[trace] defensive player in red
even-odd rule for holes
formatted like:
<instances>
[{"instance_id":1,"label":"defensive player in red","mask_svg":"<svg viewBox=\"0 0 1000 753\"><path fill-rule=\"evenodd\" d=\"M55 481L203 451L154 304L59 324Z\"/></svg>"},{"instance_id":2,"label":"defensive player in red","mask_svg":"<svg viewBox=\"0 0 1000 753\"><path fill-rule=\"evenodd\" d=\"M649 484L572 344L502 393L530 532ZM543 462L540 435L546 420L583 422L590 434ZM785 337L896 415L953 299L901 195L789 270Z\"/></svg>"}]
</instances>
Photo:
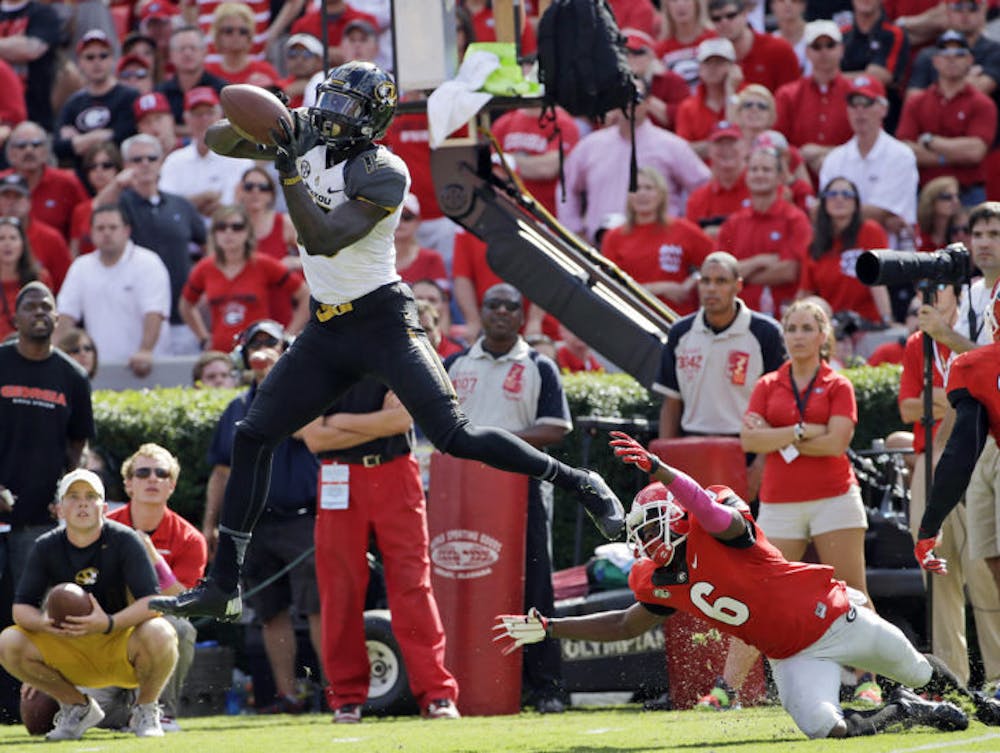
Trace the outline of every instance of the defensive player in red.
<instances>
[{"instance_id":1,"label":"defensive player in red","mask_svg":"<svg viewBox=\"0 0 1000 753\"><path fill-rule=\"evenodd\" d=\"M731 634L760 649L769 659L782 704L802 731L811 738L871 735L894 723L927 725L946 731L966 729L969 721L963 711L951 703L927 701L904 687L898 687L883 707L866 711L844 711L839 704L841 666L859 667L910 687L925 687L933 693L956 689L975 703L979 720L992 725L1000 724L1000 703L980 694L969 694L937 659L918 653L899 629L860 604L864 596L832 577L831 566L786 561L755 524L746 503L725 486L702 487L684 473L665 464L624 433L612 432L614 453L624 462L636 466L656 479L636 496L626 521L628 539L639 559L630 570L629 584L638 602L627 609L567 618L548 618L531 609L527 615L499 615L496 640L511 640L506 651L550 637L608 641L632 638L663 622L675 610L691 613L724 633Z\"/></svg>"},{"instance_id":2,"label":"defensive player in red","mask_svg":"<svg viewBox=\"0 0 1000 753\"><path fill-rule=\"evenodd\" d=\"M915 551L916 559L924 569L944 575L947 571L946 560L935 556L933 551L942 523L964 494L976 463L983 451L989 435L1000 444L1000 279L993 286L984 313L985 325L992 329L993 343L964 352L952 363L947 380L947 397L955 411L953 428L935 471L931 490L920 526ZM1000 587L1000 572L991 567L995 579Z\"/></svg>"}]
</instances>

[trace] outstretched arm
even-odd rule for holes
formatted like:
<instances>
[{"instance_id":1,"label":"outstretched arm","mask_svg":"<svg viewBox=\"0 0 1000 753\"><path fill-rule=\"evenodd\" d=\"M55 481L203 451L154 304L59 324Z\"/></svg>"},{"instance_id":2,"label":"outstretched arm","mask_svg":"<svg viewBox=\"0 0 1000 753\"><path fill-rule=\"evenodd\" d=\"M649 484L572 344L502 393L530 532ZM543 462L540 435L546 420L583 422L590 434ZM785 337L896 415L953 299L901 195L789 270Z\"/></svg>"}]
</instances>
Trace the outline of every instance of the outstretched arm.
<instances>
[{"instance_id":1,"label":"outstretched arm","mask_svg":"<svg viewBox=\"0 0 1000 753\"><path fill-rule=\"evenodd\" d=\"M526 644L538 643L549 637L598 641L624 640L635 637L660 624L667 618L663 615L657 615L647 609L640 603L635 603L627 609L601 612L594 614L562 618L550 618L542 615L533 607L524 615L497 615L494 627L494 641L506 644L501 650L506 655Z\"/></svg>"},{"instance_id":2,"label":"outstretched arm","mask_svg":"<svg viewBox=\"0 0 1000 753\"><path fill-rule=\"evenodd\" d=\"M718 539L727 540L737 538L746 530L744 518L736 509L719 504L701 486L685 473L666 464L643 448L637 441L623 432L614 431L610 434L614 438L610 443L617 457L625 463L634 465L668 487L679 503L695 517L703 528Z\"/></svg>"}]
</instances>

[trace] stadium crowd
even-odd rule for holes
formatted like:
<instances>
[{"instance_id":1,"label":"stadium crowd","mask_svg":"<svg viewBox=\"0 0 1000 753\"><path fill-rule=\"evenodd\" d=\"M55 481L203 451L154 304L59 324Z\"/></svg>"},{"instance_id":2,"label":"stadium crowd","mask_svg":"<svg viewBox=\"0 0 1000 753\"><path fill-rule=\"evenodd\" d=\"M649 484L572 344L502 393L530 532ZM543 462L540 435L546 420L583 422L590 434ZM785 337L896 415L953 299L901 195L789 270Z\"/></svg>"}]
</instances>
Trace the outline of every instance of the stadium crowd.
<instances>
[{"instance_id":1,"label":"stadium crowd","mask_svg":"<svg viewBox=\"0 0 1000 753\"><path fill-rule=\"evenodd\" d=\"M732 254L715 272L731 289L717 331L707 318L702 336L719 335L742 310L780 322L791 306L799 328L816 326L837 341L828 361L834 370L866 361L903 363L905 345L919 328L944 341L946 336L912 284L868 287L857 280L854 263L864 250L883 248L929 252L970 237L970 210L983 227L1000 229L1000 214L973 210L1000 199L1000 23L997 0L608 0L623 31L627 59L641 91L633 125L639 168L636 191L629 192L630 123L620 111L598 123L533 106L496 114L493 131L508 161L540 203L682 317L710 308L714 282L703 278L710 253ZM322 74L324 35L330 65L358 59L392 67L391 0L179 0L50 3L39 0L1 0L0 5L0 339L17 336L20 291L35 280L51 288L59 318L54 340L93 374L99 362L124 364L141 379L164 354L199 358L195 381L208 386L213 362L221 384L233 377L224 357L256 321L273 319L294 337L310 314L299 246L272 163L222 157L206 145L206 131L223 115L218 94L228 84L249 83L269 88L295 108L312 102ZM477 343L486 292L502 281L487 265L485 244L443 215L432 183L427 115L410 111L396 116L382 142L406 163L412 179L396 234L396 271L433 309L441 329L437 352L444 359ZM556 342L553 357L564 371L612 369L550 315L530 305L521 330L528 342ZM490 0L464 0L456 9L460 56L468 44L497 39ZM764 401L755 396L753 425L743 424L743 434L795 427L794 442L814 440L803 413L764 422ZM823 452L845 460L839 476L851 475L843 451L857 417L852 394L838 417L840 440ZM772 476L792 461L776 459L785 437L745 447L769 455L762 496L774 491ZM537 3L526 2L520 52L536 52ZM840 570L854 589L865 590L854 539ZM668 437L697 422L693 403L675 417ZM785 532L780 538L804 544L816 534ZM277 708L301 710L303 704L279 697ZM319 2L325 2L329 25L323 34Z\"/></svg>"}]
</instances>

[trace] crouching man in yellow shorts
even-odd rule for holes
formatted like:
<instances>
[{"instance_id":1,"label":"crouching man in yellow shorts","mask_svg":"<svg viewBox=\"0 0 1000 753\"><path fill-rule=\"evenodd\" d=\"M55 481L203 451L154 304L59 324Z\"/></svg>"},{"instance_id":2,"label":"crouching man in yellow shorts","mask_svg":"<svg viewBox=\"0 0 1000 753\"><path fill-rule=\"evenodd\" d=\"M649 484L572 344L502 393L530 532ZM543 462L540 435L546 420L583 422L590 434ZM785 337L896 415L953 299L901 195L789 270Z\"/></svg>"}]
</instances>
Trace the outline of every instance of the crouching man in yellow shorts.
<instances>
[{"instance_id":1,"label":"crouching man in yellow shorts","mask_svg":"<svg viewBox=\"0 0 1000 753\"><path fill-rule=\"evenodd\" d=\"M97 474L79 468L65 475L58 486L58 515L67 524L40 536L33 546L14 596L13 615L15 625L0 632L0 663L12 676L58 700L60 707L48 740L76 740L103 719L104 713L95 701L77 688L117 686L137 688L136 706L132 709L129 726L138 737L163 736L157 700L177 661L177 636L172 626L148 607L149 599L157 593L158 580L137 531L105 518L104 486ZM44 610L44 599L51 586L72 581L89 593L93 609L87 616L69 617L58 628Z\"/></svg>"}]
</instances>

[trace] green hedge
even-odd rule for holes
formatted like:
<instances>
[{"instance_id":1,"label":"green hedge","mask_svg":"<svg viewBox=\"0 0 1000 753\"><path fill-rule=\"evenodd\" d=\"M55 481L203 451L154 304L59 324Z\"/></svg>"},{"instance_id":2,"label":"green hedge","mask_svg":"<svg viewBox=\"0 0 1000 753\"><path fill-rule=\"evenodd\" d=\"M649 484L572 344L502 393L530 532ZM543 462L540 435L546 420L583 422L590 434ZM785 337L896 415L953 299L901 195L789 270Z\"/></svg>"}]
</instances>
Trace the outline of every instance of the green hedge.
<instances>
[{"instance_id":1,"label":"green hedge","mask_svg":"<svg viewBox=\"0 0 1000 753\"><path fill-rule=\"evenodd\" d=\"M204 458L219 415L238 391L174 388L138 391L100 391L93 396L99 447L116 466L144 442L156 442L170 449L180 460L182 472L171 506L199 526L204 504L204 490L210 469ZM564 376L564 384L573 416L601 416L655 422L658 418L660 401L627 375L577 374ZM870 446L871 440L902 427L896 406L900 367L888 365L876 368L862 367L844 372L855 386L860 418L853 444L857 449ZM571 465L581 465L587 452L586 465L602 474L625 501L629 500L642 482L641 474L615 461L607 446L607 431L604 427L584 433L578 426L552 453ZM554 529L554 556L557 569L572 565L578 506L557 490ZM584 534L582 551L584 559L601 540L587 518L582 528ZM635 423L637 437L646 442L651 435ZM589 434L589 449L583 434Z\"/></svg>"}]
</instances>

